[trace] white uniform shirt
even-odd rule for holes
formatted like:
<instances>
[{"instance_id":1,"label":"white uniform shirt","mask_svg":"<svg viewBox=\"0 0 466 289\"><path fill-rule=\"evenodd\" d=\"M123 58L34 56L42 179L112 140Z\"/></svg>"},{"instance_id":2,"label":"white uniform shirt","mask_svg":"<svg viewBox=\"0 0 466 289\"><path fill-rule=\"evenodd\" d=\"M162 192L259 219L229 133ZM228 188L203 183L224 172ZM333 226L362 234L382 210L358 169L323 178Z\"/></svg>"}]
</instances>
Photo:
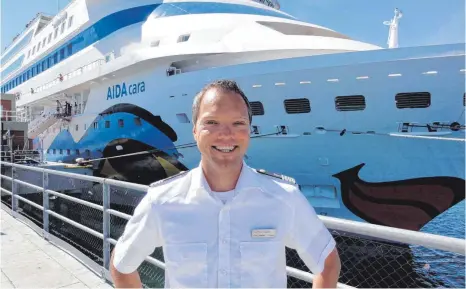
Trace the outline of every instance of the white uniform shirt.
<instances>
[{"instance_id":1,"label":"white uniform shirt","mask_svg":"<svg viewBox=\"0 0 466 289\"><path fill-rule=\"evenodd\" d=\"M174 177L160 181L151 186L147 193L135 210L115 248L114 265L121 273L135 272L146 256L151 255L156 247L162 246L166 265L165 276L165 287L205 288L250 287L287 287L285 246L296 250L301 258L313 273L318 274L323 270L325 259L335 246L334 239L296 185L281 179L259 173L244 163L235 191L235 197L225 204L213 195L205 179L200 167Z\"/></svg>"}]
</instances>

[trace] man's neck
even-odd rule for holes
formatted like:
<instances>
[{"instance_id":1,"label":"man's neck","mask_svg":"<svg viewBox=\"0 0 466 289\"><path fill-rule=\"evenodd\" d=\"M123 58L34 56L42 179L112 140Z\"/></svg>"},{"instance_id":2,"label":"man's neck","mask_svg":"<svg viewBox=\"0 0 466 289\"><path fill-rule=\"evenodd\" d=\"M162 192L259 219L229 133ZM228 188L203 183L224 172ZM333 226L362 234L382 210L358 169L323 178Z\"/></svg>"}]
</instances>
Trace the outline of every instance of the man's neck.
<instances>
[{"instance_id":1,"label":"man's neck","mask_svg":"<svg viewBox=\"0 0 466 289\"><path fill-rule=\"evenodd\" d=\"M242 162L236 165L232 166L228 168L217 168L206 163L201 161L201 167L203 171L204 175L209 186L212 191L220 192L224 192L229 191L235 189L239 176L240 176L243 164Z\"/></svg>"}]
</instances>

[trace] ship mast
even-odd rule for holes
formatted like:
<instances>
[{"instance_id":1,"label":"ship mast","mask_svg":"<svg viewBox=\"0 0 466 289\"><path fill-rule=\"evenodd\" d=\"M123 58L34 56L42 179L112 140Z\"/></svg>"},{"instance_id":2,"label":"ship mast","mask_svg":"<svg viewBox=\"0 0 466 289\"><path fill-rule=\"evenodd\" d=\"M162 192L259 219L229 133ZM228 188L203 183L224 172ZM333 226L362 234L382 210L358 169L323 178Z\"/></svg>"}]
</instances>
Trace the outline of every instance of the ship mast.
<instances>
[{"instance_id":1,"label":"ship mast","mask_svg":"<svg viewBox=\"0 0 466 289\"><path fill-rule=\"evenodd\" d=\"M398 28L399 20L402 16L402 11L397 8L395 10L395 14L392 20L390 21L384 21L383 24L389 26L389 34L387 42L388 46L388 48L398 48Z\"/></svg>"}]
</instances>

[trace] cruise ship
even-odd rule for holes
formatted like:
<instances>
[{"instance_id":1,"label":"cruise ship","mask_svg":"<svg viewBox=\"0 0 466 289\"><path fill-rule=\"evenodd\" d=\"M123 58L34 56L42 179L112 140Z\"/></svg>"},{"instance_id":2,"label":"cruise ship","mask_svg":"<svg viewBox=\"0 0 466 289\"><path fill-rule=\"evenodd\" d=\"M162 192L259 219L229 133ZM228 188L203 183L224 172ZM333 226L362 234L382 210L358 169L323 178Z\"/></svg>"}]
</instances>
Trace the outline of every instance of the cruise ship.
<instances>
[{"instance_id":1,"label":"cruise ship","mask_svg":"<svg viewBox=\"0 0 466 289\"><path fill-rule=\"evenodd\" d=\"M1 57L1 93L16 95L16 108L29 122L28 135L32 148L41 152L44 163L71 165L84 160L91 175L144 184L148 184L197 166L201 157L192 134L192 100L205 84L218 79L234 79L246 93L252 107L251 142L245 160L250 166L293 177L318 214L412 230L420 230L433 219L465 199L465 43L398 48L397 32L402 11L396 10L394 18L384 24L389 25L388 48L363 42L318 24L306 22L282 11L277 1L227 0L141 0L135 1L111 0L77 0L71 2L55 16L37 15L4 51Z\"/></svg>"}]
</instances>

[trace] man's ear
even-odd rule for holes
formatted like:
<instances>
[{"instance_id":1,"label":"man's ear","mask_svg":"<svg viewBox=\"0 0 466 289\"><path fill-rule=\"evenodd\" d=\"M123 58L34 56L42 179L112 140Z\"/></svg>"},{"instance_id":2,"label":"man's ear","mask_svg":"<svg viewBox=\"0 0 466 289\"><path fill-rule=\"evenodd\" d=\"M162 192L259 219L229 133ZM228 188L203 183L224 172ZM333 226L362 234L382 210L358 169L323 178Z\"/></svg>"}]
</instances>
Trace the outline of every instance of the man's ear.
<instances>
[{"instance_id":1,"label":"man's ear","mask_svg":"<svg viewBox=\"0 0 466 289\"><path fill-rule=\"evenodd\" d=\"M197 142L196 127L194 123L193 125L193 129L192 130L193 136L196 142Z\"/></svg>"}]
</instances>

